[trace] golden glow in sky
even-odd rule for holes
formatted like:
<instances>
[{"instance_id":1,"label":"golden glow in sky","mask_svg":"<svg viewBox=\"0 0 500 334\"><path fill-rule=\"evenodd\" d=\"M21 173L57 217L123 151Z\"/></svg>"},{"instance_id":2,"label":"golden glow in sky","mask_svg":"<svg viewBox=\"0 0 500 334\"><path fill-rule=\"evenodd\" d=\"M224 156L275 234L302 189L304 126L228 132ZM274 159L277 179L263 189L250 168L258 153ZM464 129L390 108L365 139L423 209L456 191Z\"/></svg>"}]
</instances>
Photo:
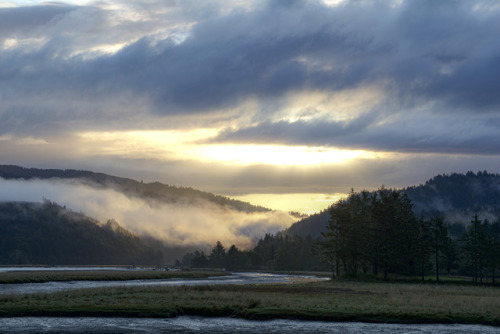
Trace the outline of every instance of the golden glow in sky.
<instances>
[{"instance_id":1,"label":"golden glow in sky","mask_svg":"<svg viewBox=\"0 0 500 334\"><path fill-rule=\"evenodd\" d=\"M335 149L313 148L302 146L259 145L210 145L208 146L202 146L196 149L196 154L192 157L198 157L202 159L213 160L246 165L253 164L284 165L295 165L299 166L310 165L316 165L326 163L344 163L350 160L363 156L367 156L368 152L353 150L341 150Z\"/></svg>"},{"instance_id":2,"label":"golden glow in sky","mask_svg":"<svg viewBox=\"0 0 500 334\"><path fill-rule=\"evenodd\" d=\"M149 159L157 159L166 161L178 161L202 163L206 163L212 166L257 165L280 166L297 166L305 169L338 164L346 165L358 159L375 159L381 154L359 150L343 150L331 148L301 146L236 144L212 143L208 140L215 138L221 130L211 129L194 129L192 130L141 131L91 132L82 133L78 136L84 143L79 147L85 147L100 155ZM331 194L319 193L307 193L267 194L257 193L231 197L254 204L277 210L290 211L311 214L325 209L346 194L336 193Z\"/></svg>"},{"instance_id":3,"label":"golden glow in sky","mask_svg":"<svg viewBox=\"0 0 500 334\"><path fill-rule=\"evenodd\" d=\"M343 150L332 148L299 146L242 144L233 144L205 143L219 132L212 129L194 129L196 130L146 131L102 132L91 132L79 134L81 138L87 142L87 146L107 154L139 156L146 158L161 158L171 160L194 160L204 162L216 162L232 164L250 165L254 164L300 166L312 166L323 164L347 163L352 160L359 158L376 158L376 153L360 150Z\"/></svg>"},{"instance_id":4,"label":"golden glow in sky","mask_svg":"<svg viewBox=\"0 0 500 334\"><path fill-rule=\"evenodd\" d=\"M249 202L253 204L284 211L293 211L308 215L316 213L326 209L341 198L347 197L347 194L336 193L334 194L302 193L295 194L293 193L288 193L286 194L251 194L240 196L231 196L234 198L245 202Z\"/></svg>"}]
</instances>

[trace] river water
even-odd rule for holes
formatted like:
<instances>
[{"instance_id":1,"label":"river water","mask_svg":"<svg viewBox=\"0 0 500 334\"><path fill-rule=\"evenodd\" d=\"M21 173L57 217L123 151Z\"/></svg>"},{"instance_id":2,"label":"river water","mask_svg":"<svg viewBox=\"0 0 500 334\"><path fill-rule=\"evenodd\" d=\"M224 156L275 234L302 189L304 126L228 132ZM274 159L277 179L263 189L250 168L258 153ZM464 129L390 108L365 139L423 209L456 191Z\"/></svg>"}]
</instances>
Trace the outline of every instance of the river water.
<instances>
[{"instance_id":1,"label":"river water","mask_svg":"<svg viewBox=\"0 0 500 334\"><path fill-rule=\"evenodd\" d=\"M500 333L500 329L494 327L474 325L413 325L391 324L376 324L353 322L330 322L283 320L256 321L228 318L207 318L182 316L177 318L165 319L117 318L12 318L0 319L0 333L102 333L210 333L277 333L281 334L294 333L334 333L343 334L358 333L379 334L383 333L420 334L435 333L452 334L485 334Z\"/></svg>"},{"instance_id":2,"label":"river water","mask_svg":"<svg viewBox=\"0 0 500 334\"><path fill-rule=\"evenodd\" d=\"M296 279L324 280L329 278L312 276L290 275L259 273L233 273L232 275L199 279L170 279L148 280L114 281L81 281L59 282L35 283L13 284L0 284L0 294L20 293L24 294L39 293L50 293L54 292L78 289L121 286L125 287L142 286L183 286L206 285L231 284L254 284L277 283L284 283Z\"/></svg>"},{"instance_id":3,"label":"river water","mask_svg":"<svg viewBox=\"0 0 500 334\"><path fill-rule=\"evenodd\" d=\"M500 328L475 325L420 325L384 324L374 324L354 322L325 322L286 320L256 321L228 318L209 318L184 316L171 319L113 318L66 318L34 317L0 318L0 333L128 333L304 333L413 333L417 334L436 333L459 333L500 333ZM297 279L326 279L312 276L266 274L262 273L236 273L229 276L200 279L174 279L152 280L116 281L89 281L57 282L26 284L0 284L0 294L13 294L48 293L73 289L119 286L141 286L160 285L171 286L194 285L235 284L257 284L287 282Z\"/></svg>"}]
</instances>

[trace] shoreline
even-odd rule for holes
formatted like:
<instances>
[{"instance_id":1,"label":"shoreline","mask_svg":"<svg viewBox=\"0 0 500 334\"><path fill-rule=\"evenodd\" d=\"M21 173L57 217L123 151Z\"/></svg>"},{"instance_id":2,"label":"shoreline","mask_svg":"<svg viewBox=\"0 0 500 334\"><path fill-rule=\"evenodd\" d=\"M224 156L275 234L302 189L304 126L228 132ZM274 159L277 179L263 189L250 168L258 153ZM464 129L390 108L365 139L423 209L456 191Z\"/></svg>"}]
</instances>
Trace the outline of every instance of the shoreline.
<instances>
[{"instance_id":1,"label":"shoreline","mask_svg":"<svg viewBox=\"0 0 500 334\"><path fill-rule=\"evenodd\" d=\"M0 272L0 285L5 284L45 283L52 282L89 281L120 281L168 279L172 278L181 279L192 279L231 275L230 273L216 270L210 271L179 271L157 270L131 269L125 270L115 269L111 270L107 269L99 270L49 270L40 271L34 270L25 270Z\"/></svg>"}]
</instances>

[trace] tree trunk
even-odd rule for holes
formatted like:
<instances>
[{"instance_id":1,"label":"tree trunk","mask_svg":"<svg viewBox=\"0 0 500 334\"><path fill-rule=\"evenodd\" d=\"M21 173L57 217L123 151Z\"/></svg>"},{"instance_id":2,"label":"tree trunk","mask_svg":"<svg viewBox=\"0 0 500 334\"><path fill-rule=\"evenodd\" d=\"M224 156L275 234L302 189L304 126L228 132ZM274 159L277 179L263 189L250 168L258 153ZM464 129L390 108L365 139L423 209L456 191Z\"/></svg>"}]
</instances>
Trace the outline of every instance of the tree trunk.
<instances>
[{"instance_id":1,"label":"tree trunk","mask_svg":"<svg viewBox=\"0 0 500 334\"><path fill-rule=\"evenodd\" d=\"M438 257L439 257L437 253L436 256L436 281L439 282L439 261Z\"/></svg>"},{"instance_id":2,"label":"tree trunk","mask_svg":"<svg viewBox=\"0 0 500 334\"><path fill-rule=\"evenodd\" d=\"M436 240L436 247L435 254L436 270L436 281L439 282L439 253L437 239Z\"/></svg>"},{"instance_id":3,"label":"tree trunk","mask_svg":"<svg viewBox=\"0 0 500 334\"><path fill-rule=\"evenodd\" d=\"M425 280L424 269L425 271L425 262L422 258L421 263L421 279L423 283Z\"/></svg>"},{"instance_id":4,"label":"tree trunk","mask_svg":"<svg viewBox=\"0 0 500 334\"><path fill-rule=\"evenodd\" d=\"M387 254L387 248L384 248L384 280L387 280L388 275L388 271Z\"/></svg>"}]
</instances>

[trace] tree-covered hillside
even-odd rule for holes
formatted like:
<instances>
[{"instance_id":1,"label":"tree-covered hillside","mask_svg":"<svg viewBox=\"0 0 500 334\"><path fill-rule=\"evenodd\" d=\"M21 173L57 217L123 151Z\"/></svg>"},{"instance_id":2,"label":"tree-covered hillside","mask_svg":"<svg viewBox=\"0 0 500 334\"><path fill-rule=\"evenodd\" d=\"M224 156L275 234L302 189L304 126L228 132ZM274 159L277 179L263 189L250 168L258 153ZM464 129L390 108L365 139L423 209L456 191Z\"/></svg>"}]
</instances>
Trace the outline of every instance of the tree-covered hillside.
<instances>
[{"instance_id":1,"label":"tree-covered hillside","mask_svg":"<svg viewBox=\"0 0 500 334\"><path fill-rule=\"evenodd\" d=\"M288 228L285 232L288 235L293 236L295 235L303 237L310 236L314 238L318 238L321 237L322 233L325 232L330 218L330 213L328 209L320 212L321 213L314 214L295 223Z\"/></svg>"},{"instance_id":2,"label":"tree-covered hillside","mask_svg":"<svg viewBox=\"0 0 500 334\"><path fill-rule=\"evenodd\" d=\"M418 216L422 215L429 217L437 213L441 214L448 223L467 223L475 212L483 217L492 220L500 218L500 175L484 172L462 174L438 175L429 180L424 184L405 188L401 191L407 194L413 205L413 211ZM326 229L330 216L329 209L302 220L294 224L287 230L287 234L292 235L319 237Z\"/></svg>"},{"instance_id":3,"label":"tree-covered hillside","mask_svg":"<svg viewBox=\"0 0 500 334\"><path fill-rule=\"evenodd\" d=\"M8 202L0 203L0 264L5 265L11 264L50 265L132 265L136 264L151 265L157 265L163 262L162 255L148 246L137 237L118 225L116 221L110 220L105 224L101 224L95 220L84 215L72 211L47 200L43 203Z\"/></svg>"},{"instance_id":4,"label":"tree-covered hillside","mask_svg":"<svg viewBox=\"0 0 500 334\"><path fill-rule=\"evenodd\" d=\"M468 215L472 212L488 212L498 217L500 216L500 175L488 173L485 171L476 173L470 172L463 174L438 175L427 181L425 184L406 188L404 191L412 201L415 213L419 214L423 212L439 212L445 214L451 212L462 212Z\"/></svg>"},{"instance_id":5,"label":"tree-covered hillside","mask_svg":"<svg viewBox=\"0 0 500 334\"><path fill-rule=\"evenodd\" d=\"M12 165L0 165L0 177L6 179L28 180L33 179L74 179L91 186L103 188L111 188L131 197L137 197L148 200L149 199L160 201L167 203L174 203L181 202L185 204L196 205L206 201L212 202L217 205L229 207L234 210L242 212L263 212L271 210L260 206L255 206L249 203L237 200L207 192L205 192L188 187L178 187L157 182L146 183L137 181L136 180L87 171L77 170L72 170L25 168Z\"/></svg>"}]
</instances>

